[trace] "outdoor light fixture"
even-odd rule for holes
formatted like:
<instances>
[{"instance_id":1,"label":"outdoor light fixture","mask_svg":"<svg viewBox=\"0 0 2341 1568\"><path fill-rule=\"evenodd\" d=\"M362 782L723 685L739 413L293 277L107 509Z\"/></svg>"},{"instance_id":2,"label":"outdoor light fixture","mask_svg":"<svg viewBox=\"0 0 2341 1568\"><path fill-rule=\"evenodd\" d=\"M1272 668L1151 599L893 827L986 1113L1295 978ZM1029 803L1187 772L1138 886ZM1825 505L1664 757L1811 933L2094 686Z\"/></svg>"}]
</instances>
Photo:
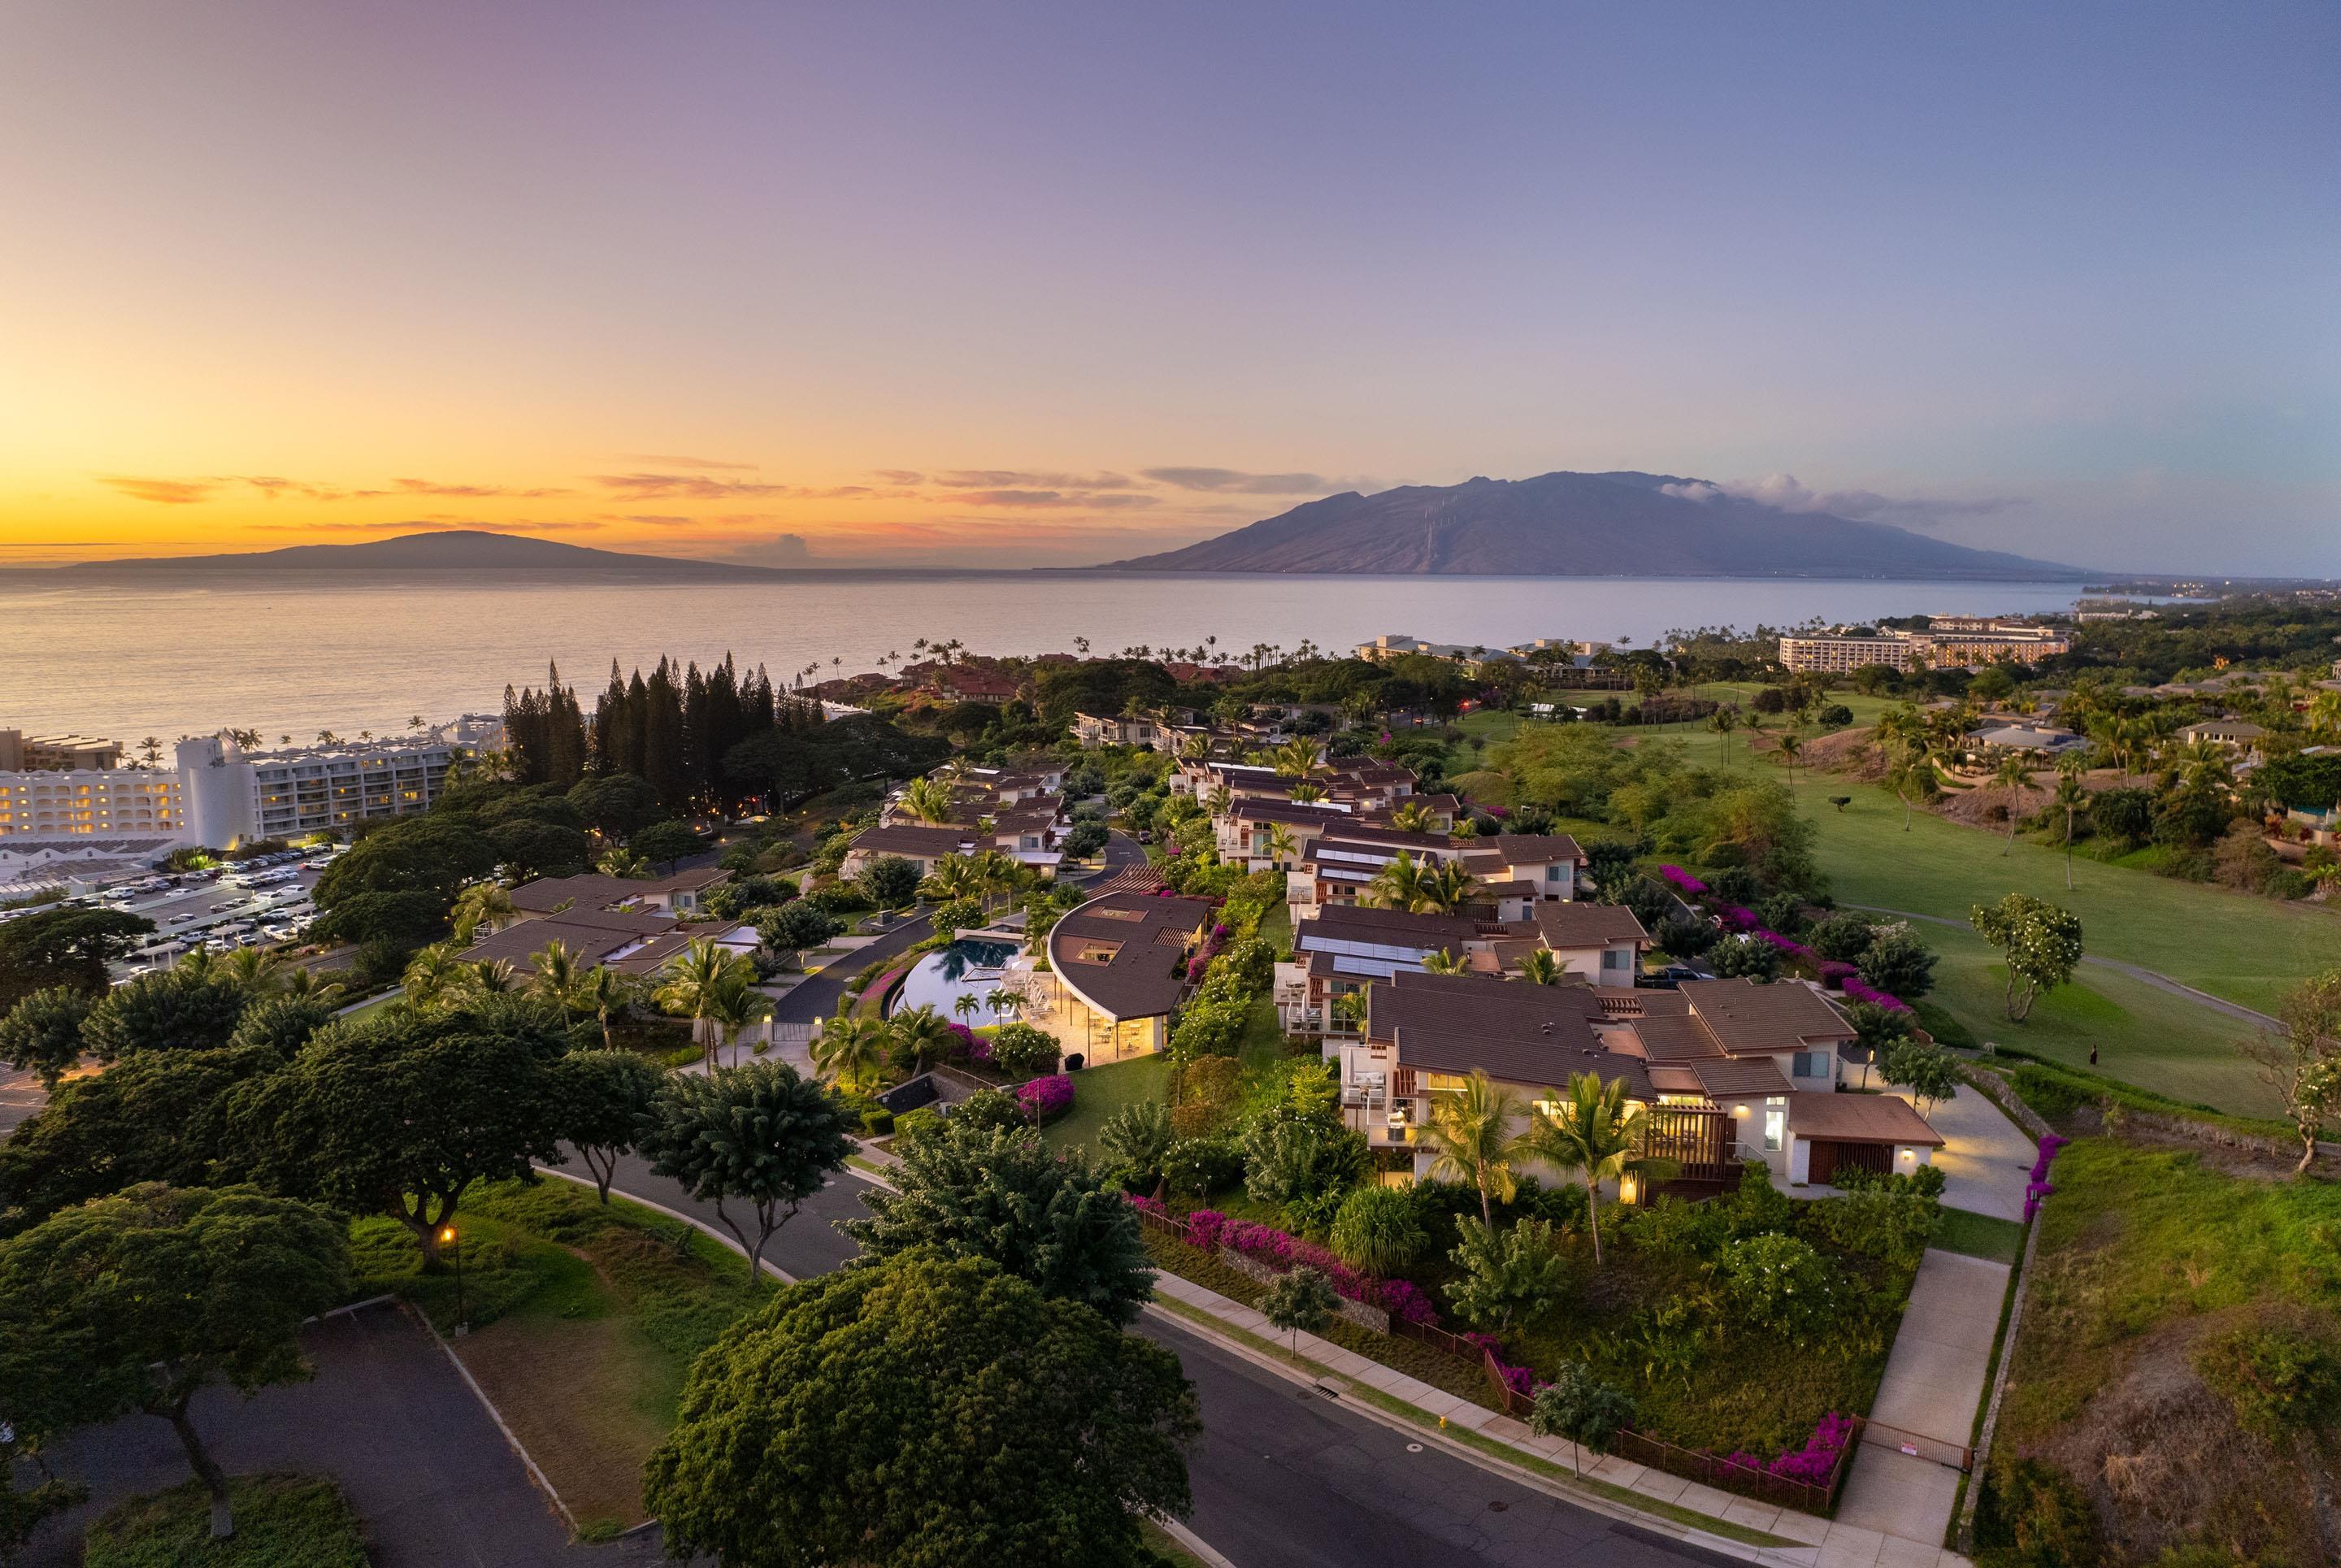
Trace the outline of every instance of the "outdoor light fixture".
<instances>
[{"instance_id":1,"label":"outdoor light fixture","mask_svg":"<svg viewBox=\"0 0 2341 1568\"><path fill-rule=\"evenodd\" d=\"M1632 1204L1637 1202L1638 1183L1636 1179L1631 1174L1620 1176L1619 1200L1621 1204Z\"/></svg>"}]
</instances>

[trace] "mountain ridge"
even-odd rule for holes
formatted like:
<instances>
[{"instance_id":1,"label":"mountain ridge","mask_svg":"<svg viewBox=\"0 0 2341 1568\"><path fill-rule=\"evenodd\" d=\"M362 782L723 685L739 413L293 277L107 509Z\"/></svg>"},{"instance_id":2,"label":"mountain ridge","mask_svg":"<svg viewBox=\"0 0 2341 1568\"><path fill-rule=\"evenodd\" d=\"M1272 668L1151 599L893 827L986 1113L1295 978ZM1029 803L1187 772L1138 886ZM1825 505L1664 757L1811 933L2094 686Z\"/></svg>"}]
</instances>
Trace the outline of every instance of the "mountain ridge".
<instances>
[{"instance_id":1,"label":"mountain ridge","mask_svg":"<svg viewBox=\"0 0 2341 1568\"><path fill-rule=\"evenodd\" d=\"M1353 490L1330 495L1181 549L1113 562L1100 569L1126 571L1555 576L1924 578L1956 580L2083 580L2093 574L2082 568L1950 544L1888 524L1818 512L1792 512L1728 494L1708 481L1631 471L1589 474L1557 471L1517 482L1477 476L1450 486L1408 485L1368 495Z\"/></svg>"}]
</instances>

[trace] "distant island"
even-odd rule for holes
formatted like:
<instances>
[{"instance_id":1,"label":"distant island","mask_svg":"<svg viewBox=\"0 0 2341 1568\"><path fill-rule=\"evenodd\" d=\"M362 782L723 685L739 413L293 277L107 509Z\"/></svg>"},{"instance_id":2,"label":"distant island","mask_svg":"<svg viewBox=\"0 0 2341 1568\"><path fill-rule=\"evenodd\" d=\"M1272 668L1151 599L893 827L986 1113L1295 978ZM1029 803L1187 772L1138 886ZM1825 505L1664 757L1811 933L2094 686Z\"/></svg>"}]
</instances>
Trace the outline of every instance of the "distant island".
<instances>
[{"instance_id":1,"label":"distant island","mask_svg":"<svg viewBox=\"0 0 2341 1568\"><path fill-rule=\"evenodd\" d=\"M1159 572L1673 577L1767 577L2076 581L2096 574L2071 566L1949 544L1890 525L1815 512L1792 512L1731 494L1709 481L1632 472L1591 474L1556 472L1517 482L1478 477L1450 486L1402 486L1370 496L1353 491L1331 495L1183 549L1111 563L1104 570Z\"/></svg>"},{"instance_id":2,"label":"distant island","mask_svg":"<svg viewBox=\"0 0 2341 1568\"><path fill-rule=\"evenodd\" d=\"M751 578L796 578L805 573L732 564L609 551L489 531L466 529L424 532L361 544L298 545L261 552L96 561L48 569L58 575L92 578L196 574L482 572L574 575L587 574L681 581L727 582Z\"/></svg>"}]
</instances>

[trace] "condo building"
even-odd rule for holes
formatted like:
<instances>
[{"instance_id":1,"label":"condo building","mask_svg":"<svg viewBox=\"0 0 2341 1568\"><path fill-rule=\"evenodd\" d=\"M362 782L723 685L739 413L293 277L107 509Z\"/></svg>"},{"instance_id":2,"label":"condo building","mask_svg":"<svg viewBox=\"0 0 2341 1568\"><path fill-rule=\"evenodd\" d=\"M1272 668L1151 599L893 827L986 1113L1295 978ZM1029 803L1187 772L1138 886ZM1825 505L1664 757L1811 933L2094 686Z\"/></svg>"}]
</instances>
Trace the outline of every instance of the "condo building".
<instances>
[{"instance_id":1,"label":"condo building","mask_svg":"<svg viewBox=\"0 0 2341 1568\"><path fill-rule=\"evenodd\" d=\"M67 769L45 768L0 771L0 837L21 838L136 837L176 838L184 832L185 805L181 775L174 771L85 767Z\"/></svg>"},{"instance_id":2,"label":"condo building","mask_svg":"<svg viewBox=\"0 0 2341 1568\"><path fill-rule=\"evenodd\" d=\"M185 787L187 834L193 842L216 848L233 847L244 842L344 830L357 824L424 811L443 791L450 767L465 748L442 730L416 736L248 752L227 732L177 743L175 763Z\"/></svg>"}]
</instances>

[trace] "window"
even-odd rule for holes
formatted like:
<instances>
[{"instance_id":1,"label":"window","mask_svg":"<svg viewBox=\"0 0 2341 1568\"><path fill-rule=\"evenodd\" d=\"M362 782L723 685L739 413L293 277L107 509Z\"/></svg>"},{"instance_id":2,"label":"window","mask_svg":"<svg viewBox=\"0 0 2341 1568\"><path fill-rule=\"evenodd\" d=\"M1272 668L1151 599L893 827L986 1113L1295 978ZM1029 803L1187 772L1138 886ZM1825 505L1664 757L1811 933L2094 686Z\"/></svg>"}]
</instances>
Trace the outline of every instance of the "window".
<instances>
[{"instance_id":1,"label":"window","mask_svg":"<svg viewBox=\"0 0 2341 1568\"><path fill-rule=\"evenodd\" d=\"M1831 1070L1830 1060L1832 1053L1825 1049L1796 1054L1793 1073L1796 1077L1821 1078L1829 1076Z\"/></svg>"},{"instance_id":2,"label":"window","mask_svg":"<svg viewBox=\"0 0 2341 1568\"><path fill-rule=\"evenodd\" d=\"M1083 940L1071 955L1071 960L1076 963L1096 964L1108 964L1119 951L1120 944L1107 941Z\"/></svg>"},{"instance_id":3,"label":"window","mask_svg":"<svg viewBox=\"0 0 2341 1568\"><path fill-rule=\"evenodd\" d=\"M1544 880L1549 883L1559 883L1563 878L1563 867L1558 864L1546 866Z\"/></svg>"},{"instance_id":4,"label":"window","mask_svg":"<svg viewBox=\"0 0 2341 1568\"><path fill-rule=\"evenodd\" d=\"M1469 1078L1467 1074L1433 1072L1426 1072L1423 1075L1423 1086L1428 1092L1438 1093L1441 1092L1460 1093L1468 1087Z\"/></svg>"},{"instance_id":5,"label":"window","mask_svg":"<svg viewBox=\"0 0 2341 1568\"><path fill-rule=\"evenodd\" d=\"M1764 1149L1768 1152L1778 1152L1784 1145L1786 1114L1786 1096L1770 1096L1765 1101L1764 1129Z\"/></svg>"},{"instance_id":6,"label":"window","mask_svg":"<svg viewBox=\"0 0 2341 1568\"><path fill-rule=\"evenodd\" d=\"M1605 949L1602 954L1601 966L1604 971L1624 970L1630 965L1630 954L1613 949Z\"/></svg>"}]
</instances>

